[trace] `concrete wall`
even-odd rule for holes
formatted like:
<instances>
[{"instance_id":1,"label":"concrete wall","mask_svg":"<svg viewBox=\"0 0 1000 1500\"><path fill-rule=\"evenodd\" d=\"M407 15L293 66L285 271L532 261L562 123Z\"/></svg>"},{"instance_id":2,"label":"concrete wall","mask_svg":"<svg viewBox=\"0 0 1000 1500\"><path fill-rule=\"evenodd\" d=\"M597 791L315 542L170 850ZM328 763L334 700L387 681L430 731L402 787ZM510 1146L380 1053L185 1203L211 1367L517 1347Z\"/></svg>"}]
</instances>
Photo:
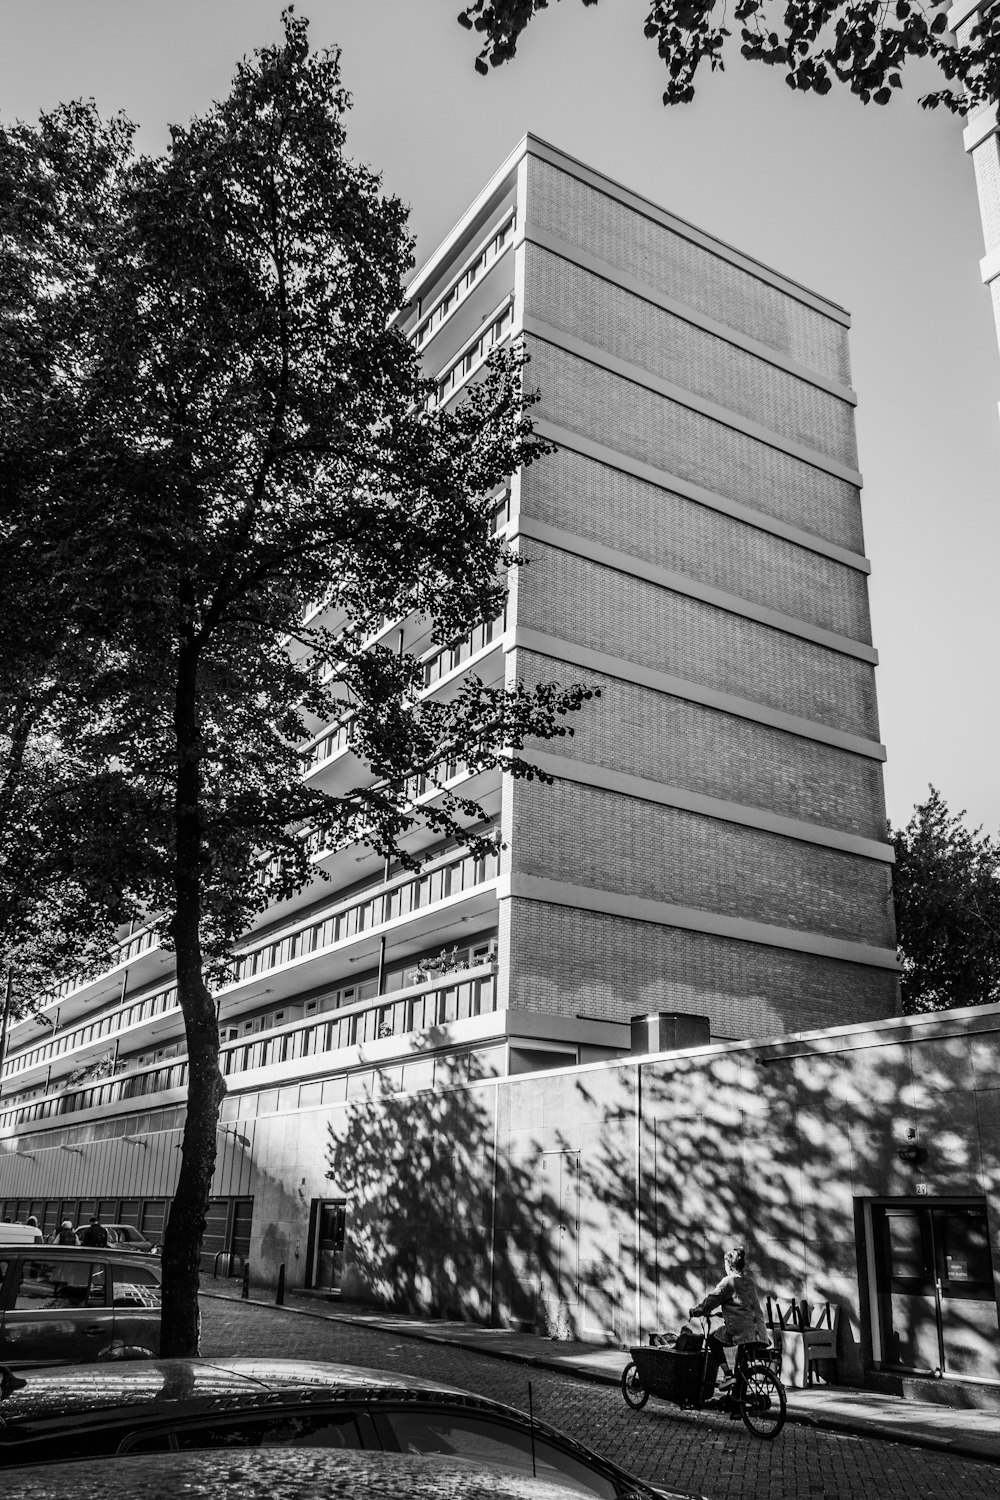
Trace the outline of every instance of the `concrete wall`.
<instances>
[{"instance_id":1,"label":"concrete wall","mask_svg":"<svg viewBox=\"0 0 1000 1500\"><path fill-rule=\"evenodd\" d=\"M741 1044L500 1080L474 1081L425 1093L360 1099L339 1108L257 1120L253 1261L255 1279L274 1280L279 1260L288 1262L290 1281L302 1284L309 1201L342 1195L349 1198L346 1295L503 1323L529 1321L555 1334L626 1340L674 1324L718 1277L724 1246L735 1239L746 1241L763 1291L834 1301L841 1309L841 1378L860 1379L869 1335L857 1212L866 1199L983 1196L987 1201L994 1267L1000 1264L1000 1006L783 1039L773 1044ZM902 1163L897 1154L912 1130L927 1156L919 1168ZM998 1379L996 1337L970 1355Z\"/></svg>"}]
</instances>

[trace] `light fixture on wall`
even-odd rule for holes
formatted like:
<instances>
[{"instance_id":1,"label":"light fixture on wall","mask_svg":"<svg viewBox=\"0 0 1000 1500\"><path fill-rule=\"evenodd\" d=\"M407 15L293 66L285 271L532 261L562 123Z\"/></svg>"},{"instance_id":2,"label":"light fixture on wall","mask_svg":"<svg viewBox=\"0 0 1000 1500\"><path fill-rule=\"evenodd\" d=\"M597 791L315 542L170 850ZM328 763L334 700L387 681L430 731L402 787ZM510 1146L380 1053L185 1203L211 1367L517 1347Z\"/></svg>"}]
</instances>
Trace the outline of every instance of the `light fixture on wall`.
<instances>
[{"instance_id":1,"label":"light fixture on wall","mask_svg":"<svg viewBox=\"0 0 1000 1500\"><path fill-rule=\"evenodd\" d=\"M126 1135L121 1138L130 1144L140 1146L144 1148L148 1148L148 1141L143 1138L133 1135Z\"/></svg>"},{"instance_id":2,"label":"light fixture on wall","mask_svg":"<svg viewBox=\"0 0 1000 1500\"><path fill-rule=\"evenodd\" d=\"M84 1154L82 1147L70 1145L62 1142L58 1149L64 1150L78 1154Z\"/></svg>"},{"instance_id":3,"label":"light fixture on wall","mask_svg":"<svg viewBox=\"0 0 1000 1500\"><path fill-rule=\"evenodd\" d=\"M928 1158L926 1149L916 1144L909 1144L898 1149L897 1154L898 1159L906 1165L916 1166L921 1164Z\"/></svg>"},{"instance_id":4,"label":"light fixture on wall","mask_svg":"<svg viewBox=\"0 0 1000 1500\"><path fill-rule=\"evenodd\" d=\"M18 1157L22 1157L26 1159L35 1160L35 1153L24 1151L15 1151L13 1154Z\"/></svg>"}]
</instances>

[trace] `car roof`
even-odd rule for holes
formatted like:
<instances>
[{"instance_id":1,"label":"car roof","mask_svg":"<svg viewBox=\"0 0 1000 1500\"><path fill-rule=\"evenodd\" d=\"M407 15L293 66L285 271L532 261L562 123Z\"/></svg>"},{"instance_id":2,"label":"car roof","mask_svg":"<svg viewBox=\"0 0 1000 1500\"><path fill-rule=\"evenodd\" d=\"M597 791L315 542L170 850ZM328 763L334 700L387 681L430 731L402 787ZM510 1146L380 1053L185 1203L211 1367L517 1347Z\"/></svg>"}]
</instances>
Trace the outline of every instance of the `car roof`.
<instances>
[{"instance_id":1,"label":"car roof","mask_svg":"<svg viewBox=\"0 0 1000 1500\"><path fill-rule=\"evenodd\" d=\"M7 1398L1 1406L0 1444L21 1437L49 1419L85 1414L95 1418L100 1414L149 1406L151 1419L162 1413L165 1403L232 1408L279 1404L283 1396L300 1400L323 1399L341 1393L377 1400L420 1393L461 1399L496 1410L497 1404L436 1382L382 1370L330 1362L241 1358L225 1359L173 1359L65 1366L23 1371L27 1384Z\"/></svg>"},{"instance_id":2,"label":"car roof","mask_svg":"<svg viewBox=\"0 0 1000 1500\"><path fill-rule=\"evenodd\" d=\"M61 1258L65 1256L84 1258L93 1256L96 1250L110 1251L116 1259L130 1260L138 1265L148 1265L150 1258L144 1252L120 1248L116 1245L103 1246L47 1244L40 1240L30 1241L15 1241L5 1242L0 1235L0 1251L20 1251L41 1252L46 1255L55 1253Z\"/></svg>"},{"instance_id":3,"label":"car roof","mask_svg":"<svg viewBox=\"0 0 1000 1500\"><path fill-rule=\"evenodd\" d=\"M403 1455L370 1450L338 1450L304 1447L268 1447L259 1449L190 1452L102 1458L99 1464L89 1461L7 1470L7 1475L20 1500L51 1500L52 1494L67 1494L85 1500L173 1500L181 1491L187 1500L217 1500L223 1490L227 1500L258 1500L263 1493L276 1500L342 1500L362 1496L367 1500L571 1500L579 1500L579 1490L477 1463L435 1455Z\"/></svg>"}]
</instances>

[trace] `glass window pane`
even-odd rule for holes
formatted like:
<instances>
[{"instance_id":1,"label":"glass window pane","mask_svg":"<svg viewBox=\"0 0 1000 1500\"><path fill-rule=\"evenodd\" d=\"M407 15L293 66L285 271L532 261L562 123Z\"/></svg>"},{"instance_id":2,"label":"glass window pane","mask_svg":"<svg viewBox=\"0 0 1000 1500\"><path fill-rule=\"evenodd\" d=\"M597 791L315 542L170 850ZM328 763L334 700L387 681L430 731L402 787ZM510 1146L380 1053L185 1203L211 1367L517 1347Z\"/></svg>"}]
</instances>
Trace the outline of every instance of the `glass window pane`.
<instances>
[{"instance_id":1,"label":"glass window pane","mask_svg":"<svg viewBox=\"0 0 1000 1500\"><path fill-rule=\"evenodd\" d=\"M915 1214L892 1213L885 1215L890 1251L890 1275L894 1277L925 1278L927 1271L924 1254L920 1220Z\"/></svg>"},{"instance_id":2,"label":"glass window pane","mask_svg":"<svg viewBox=\"0 0 1000 1500\"><path fill-rule=\"evenodd\" d=\"M113 1285L113 1304L117 1307L139 1306L156 1308L160 1306L161 1297L159 1276L153 1269L142 1266L124 1265L112 1265Z\"/></svg>"},{"instance_id":3,"label":"glass window pane","mask_svg":"<svg viewBox=\"0 0 1000 1500\"><path fill-rule=\"evenodd\" d=\"M535 1474L539 1479L553 1481L580 1493L612 1498L616 1493L615 1485L608 1477L594 1470L584 1457L537 1436L533 1445L527 1423L522 1427L497 1419L468 1416L460 1412L437 1412L396 1411L385 1414L401 1451L420 1454L443 1454L490 1466L498 1466L528 1478Z\"/></svg>"}]
</instances>

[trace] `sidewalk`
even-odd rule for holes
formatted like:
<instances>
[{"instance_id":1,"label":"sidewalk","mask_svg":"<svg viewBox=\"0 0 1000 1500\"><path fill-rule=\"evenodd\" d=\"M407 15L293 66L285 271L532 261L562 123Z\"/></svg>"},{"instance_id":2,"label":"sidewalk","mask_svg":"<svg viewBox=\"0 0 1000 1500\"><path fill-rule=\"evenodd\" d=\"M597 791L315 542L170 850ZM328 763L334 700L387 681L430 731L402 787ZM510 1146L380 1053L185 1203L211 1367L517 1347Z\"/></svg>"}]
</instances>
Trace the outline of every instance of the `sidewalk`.
<instances>
[{"instance_id":1,"label":"sidewalk","mask_svg":"<svg viewBox=\"0 0 1000 1500\"><path fill-rule=\"evenodd\" d=\"M948 1407L844 1387L817 1386L804 1390L788 1389L788 1420L867 1438L878 1438L947 1452L958 1456L1000 1462L1000 1416L995 1412ZM465 1346L480 1353L617 1387L628 1358L625 1350L451 1321L424 1319L351 1307L343 1310L323 1298L289 1291L285 1296L284 1310L305 1316L367 1327L431 1343ZM202 1287L202 1295L240 1301L236 1284L212 1283ZM255 1306L274 1306L273 1298L250 1297Z\"/></svg>"}]
</instances>

